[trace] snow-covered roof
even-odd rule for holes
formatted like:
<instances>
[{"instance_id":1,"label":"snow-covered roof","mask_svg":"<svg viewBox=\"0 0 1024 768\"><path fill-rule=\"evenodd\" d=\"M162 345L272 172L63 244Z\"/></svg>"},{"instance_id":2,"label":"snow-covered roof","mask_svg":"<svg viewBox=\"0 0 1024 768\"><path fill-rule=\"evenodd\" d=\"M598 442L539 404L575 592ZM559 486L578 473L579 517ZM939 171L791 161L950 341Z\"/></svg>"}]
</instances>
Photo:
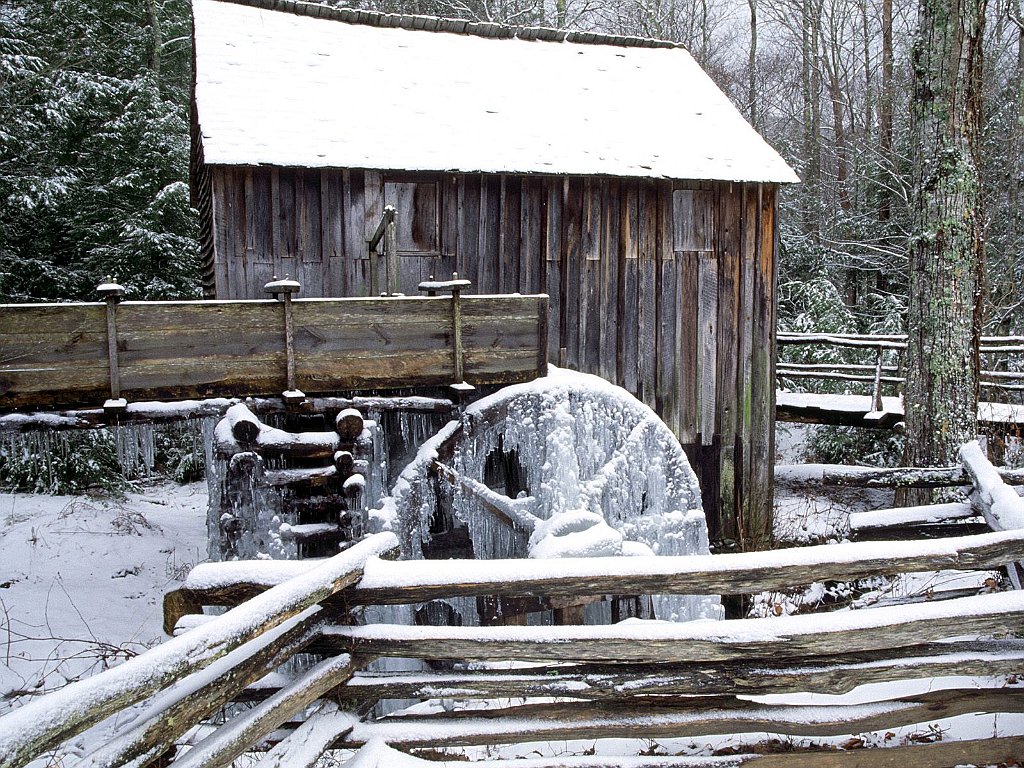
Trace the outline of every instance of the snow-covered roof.
<instances>
[{"instance_id":1,"label":"snow-covered roof","mask_svg":"<svg viewBox=\"0 0 1024 768\"><path fill-rule=\"evenodd\" d=\"M609 39L585 35L497 36L392 28L356 21L357 14L324 13L326 19L295 12L269 10L221 0L193 0L196 41L196 102L205 161L210 164L563 174L767 182L798 181L786 163L750 126L688 53L678 45L609 44Z\"/></svg>"}]
</instances>

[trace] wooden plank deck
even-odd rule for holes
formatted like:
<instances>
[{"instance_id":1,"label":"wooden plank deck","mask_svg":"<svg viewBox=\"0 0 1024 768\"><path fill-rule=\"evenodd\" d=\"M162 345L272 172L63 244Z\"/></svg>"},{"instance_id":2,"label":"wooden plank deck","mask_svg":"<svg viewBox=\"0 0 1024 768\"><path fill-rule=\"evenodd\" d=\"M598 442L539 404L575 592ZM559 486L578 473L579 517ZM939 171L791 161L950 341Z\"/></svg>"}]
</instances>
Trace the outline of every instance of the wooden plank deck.
<instances>
[{"instance_id":1,"label":"wooden plank deck","mask_svg":"<svg viewBox=\"0 0 1024 768\"><path fill-rule=\"evenodd\" d=\"M287 388L283 303L272 300L123 303L116 307L116 335L121 395L130 400L178 400L191 398L278 394ZM449 297L294 300L294 352L298 387L307 394L405 386L449 384L455 382L452 305ZM3 305L0 309L0 410L95 406L111 396L105 304ZM468 296L461 298L465 378L471 384L503 384L531 380L546 371L547 296Z\"/></svg>"}]
</instances>

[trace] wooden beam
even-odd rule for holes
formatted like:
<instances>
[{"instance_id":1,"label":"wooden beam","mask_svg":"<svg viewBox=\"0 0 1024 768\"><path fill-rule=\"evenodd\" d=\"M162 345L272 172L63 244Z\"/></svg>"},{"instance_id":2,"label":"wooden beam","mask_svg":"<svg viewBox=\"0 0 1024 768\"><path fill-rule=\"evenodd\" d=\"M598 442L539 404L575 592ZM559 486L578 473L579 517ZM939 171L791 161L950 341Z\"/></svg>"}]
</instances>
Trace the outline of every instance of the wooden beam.
<instances>
[{"instance_id":1,"label":"wooden beam","mask_svg":"<svg viewBox=\"0 0 1024 768\"><path fill-rule=\"evenodd\" d=\"M438 745L459 746L513 744L529 741L606 739L617 738L691 738L730 733L763 732L805 737L831 737L892 729L972 713L1016 713L1024 711L1024 691L1017 689L993 689L985 690L943 690L882 702L842 706L823 712L819 705L765 705L754 702L692 699L661 703L652 702L639 711L631 700L604 704L596 702L528 705L487 711L486 715L471 711L431 716L412 716L357 724L339 746L357 746L377 737L389 744L408 748Z\"/></svg>"},{"instance_id":2,"label":"wooden beam","mask_svg":"<svg viewBox=\"0 0 1024 768\"><path fill-rule=\"evenodd\" d=\"M922 648L881 650L828 658L827 663L811 658L781 662L747 661L639 666L601 666L559 667L530 670L455 672L358 673L338 692L342 697L363 701L394 699L542 697L561 696L583 699L610 699L667 695L698 695L717 690L743 695L794 692L840 694L869 683L959 675L993 676L1019 674L1024 667L1024 643L1015 641L984 643L946 643Z\"/></svg>"},{"instance_id":3,"label":"wooden beam","mask_svg":"<svg viewBox=\"0 0 1024 768\"><path fill-rule=\"evenodd\" d=\"M260 759L254 768L311 768L323 757L325 752L340 734L348 733L354 722L353 715L340 709L336 702L324 702L322 706L285 739L277 744Z\"/></svg>"},{"instance_id":4,"label":"wooden beam","mask_svg":"<svg viewBox=\"0 0 1024 768\"><path fill-rule=\"evenodd\" d=\"M312 608L302 615L254 640L211 665L206 676L193 675L155 698L132 722L129 728L113 735L99 748L83 758L78 768L104 768L133 761L143 764L163 754L192 727L243 693L246 688L277 668L306 646L322 627L326 619L322 611Z\"/></svg>"},{"instance_id":5,"label":"wooden beam","mask_svg":"<svg viewBox=\"0 0 1024 768\"><path fill-rule=\"evenodd\" d=\"M1012 765L1024 751L1024 736L1006 736L990 738L940 742L881 748L861 748L837 751L833 745L788 751L783 754L759 754L754 751L763 745L736 746L741 752L726 757L617 755L558 755L547 757L511 758L488 764L508 768L732 768L742 765L751 768L947 768L954 765ZM436 766L437 762L422 760L386 747L385 755L409 765ZM446 763L447 768L455 763Z\"/></svg>"},{"instance_id":6,"label":"wooden beam","mask_svg":"<svg viewBox=\"0 0 1024 768\"><path fill-rule=\"evenodd\" d=\"M37 430L89 429L124 423L157 423L222 416L231 406L241 402L238 398L212 398L199 400L182 400L174 402L151 401L131 402L125 411L113 417L101 408L74 409L46 412L12 413L0 415L0 433L23 432ZM336 412L348 408L377 411L402 411L432 413L450 413L454 408L452 401L446 398L420 397L393 397L379 396L375 397L309 397L301 409L302 413ZM279 398L246 398L245 403L254 414L261 415L284 412L287 408Z\"/></svg>"},{"instance_id":7,"label":"wooden beam","mask_svg":"<svg viewBox=\"0 0 1024 768\"><path fill-rule=\"evenodd\" d=\"M785 617L771 621L743 619L710 624L706 622L641 624L637 625L538 627L410 627L382 624L358 627L327 627L317 646L336 651L377 656L430 659L607 662L715 662L725 660L783 658L838 654L917 645L962 635L1013 632L1024 629L1024 592L1008 592L916 605L911 613L903 606L884 607L863 611Z\"/></svg>"},{"instance_id":8,"label":"wooden beam","mask_svg":"<svg viewBox=\"0 0 1024 768\"><path fill-rule=\"evenodd\" d=\"M880 488L935 488L972 485L974 479L964 467L871 469L859 467L844 468L836 466L830 466L822 472L821 485L830 486ZM1012 485L1024 485L1024 470L1015 470L1000 468L995 470L1005 483Z\"/></svg>"},{"instance_id":9,"label":"wooden beam","mask_svg":"<svg viewBox=\"0 0 1024 768\"><path fill-rule=\"evenodd\" d=\"M273 300L226 302L124 302L118 305L118 365L121 395L131 401L203 398L213 395L277 395L288 386L282 345L280 311ZM451 302L445 298L396 297L381 299L307 299L292 301L295 384L307 394L400 386L451 384ZM0 369L6 387L0 394L0 410L85 407L102 403L110 396L104 306L96 304L5 305L0 316L0 347L5 350ZM520 383L537 377L544 339L540 315L547 309L545 296L466 296L461 298L465 377L472 384Z\"/></svg>"},{"instance_id":10,"label":"wooden beam","mask_svg":"<svg viewBox=\"0 0 1024 768\"><path fill-rule=\"evenodd\" d=\"M659 557L638 562L636 558L584 558L553 561L529 560L374 561L361 581L337 596L336 601L352 605L415 603L458 596L501 595L505 597L662 594L737 594L776 590L817 581L849 580L878 574L936 570L992 568L1024 558L1024 530L910 543L880 543L870 542L823 545L775 551L699 556ZM279 565L256 562L201 565L193 573L203 584L187 578L177 597L186 605L234 605L279 582L286 574Z\"/></svg>"},{"instance_id":11,"label":"wooden beam","mask_svg":"<svg viewBox=\"0 0 1024 768\"><path fill-rule=\"evenodd\" d=\"M248 750L272 731L350 677L355 668L352 660L347 654L327 659L305 671L293 682L266 700L234 717L196 745L173 764L181 768L220 768L231 764L234 759Z\"/></svg>"}]
</instances>

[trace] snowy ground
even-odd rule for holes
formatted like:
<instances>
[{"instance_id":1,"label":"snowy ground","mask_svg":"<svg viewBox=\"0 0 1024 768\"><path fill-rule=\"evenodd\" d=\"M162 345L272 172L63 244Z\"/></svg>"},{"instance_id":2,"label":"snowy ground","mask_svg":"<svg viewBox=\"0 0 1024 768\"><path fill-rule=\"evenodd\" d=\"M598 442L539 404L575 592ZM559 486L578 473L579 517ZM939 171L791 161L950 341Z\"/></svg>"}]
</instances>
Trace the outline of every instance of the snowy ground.
<instances>
[{"instance_id":1,"label":"snowy ground","mask_svg":"<svg viewBox=\"0 0 1024 768\"><path fill-rule=\"evenodd\" d=\"M183 486L160 485L129 494L123 499L15 494L0 494L0 714L23 698L93 673L162 641L162 596L206 553L206 483Z\"/></svg>"},{"instance_id":2,"label":"snowy ground","mask_svg":"<svg viewBox=\"0 0 1024 768\"><path fill-rule=\"evenodd\" d=\"M163 640L161 597L205 556L206 485L202 483L187 486L157 485L120 499L0 494L0 680L0 713L32 696L94 672ZM827 499L796 472L777 488L779 532L791 541L838 540L846 536L849 512L891 506L891 494L852 489ZM883 734L852 734L868 743L892 745L912 740L967 738L1024 733L1024 716L1003 715L935 721L926 731L905 729ZM747 734L703 739L609 741L600 745L599 754L723 754L742 746L780 738L769 734ZM916 576L896 585L881 585L876 599L883 601L925 591L943 579L958 579L957 587L981 587L984 575L932 574ZM596 748L593 742L547 742L471 751L474 757L497 756L587 754ZM822 596L814 587L798 595L762 595L760 614L769 617L805 610ZM903 685L891 696L941 688L1004 685L1006 680L948 678ZM842 696L786 697L792 703L854 704L880 694L877 685ZM782 454L799 451L800 434L789 434ZM808 740L783 738L780 747L806 746ZM850 737L823 740L842 746ZM427 711L437 703L419 705L419 711Z\"/></svg>"}]
</instances>

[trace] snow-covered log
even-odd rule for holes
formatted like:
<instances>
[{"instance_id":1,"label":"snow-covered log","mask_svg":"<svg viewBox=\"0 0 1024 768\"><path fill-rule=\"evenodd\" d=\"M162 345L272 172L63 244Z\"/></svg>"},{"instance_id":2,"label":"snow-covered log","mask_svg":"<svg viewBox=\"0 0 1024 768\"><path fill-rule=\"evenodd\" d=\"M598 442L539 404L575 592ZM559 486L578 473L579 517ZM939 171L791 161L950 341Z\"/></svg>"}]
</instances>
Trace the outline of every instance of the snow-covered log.
<instances>
[{"instance_id":1,"label":"snow-covered log","mask_svg":"<svg viewBox=\"0 0 1024 768\"><path fill-rule=\"evenodd\" d=\"M341 441L345 443L351 443L356 440L362 432L364 427L364 422L362 414L357 410L353 408L348 408L339 412L335 420L335 427Z\"/></svg>"},{"instance_id":2,"label":"snow-covered log","mask_svg":"<svg viewBox=\"0 0 1024 768\"><path fill-rule=\"evenodd\" d=\"M263 424L244 403L238 403L230 408L214 431L215 448L219 457L227 458L241 451L252 451L262 456L298 458L329 458L339 447L339 436L332 432L290 432Z\"/></svg>"},{"instance_id":3,"label":"snow-covered log","mask_svg":"<svg viewBox=\"0 0 1024 768\"><path fill-rule=\"evenodd\" d=\"M883 754L843 751L836 753L814 751L769 755L759 754L731 754L727 756L696 756L636 755L632 756L612 755L559 755L501 760L502 768L734 768L748 764L754 768L851 768L868 764L879 768L932 768L937 765L998 764L1006 763L1024 752L1024 736L1006 736L959 741L944 741L901 747L888 747ZM413 756L388 746L381 738L373 738L359 750L344 768L455 768L463 763L456 762L438 762Z\"/></svg>"},{"instance_id":4,"label":"snow-covered log","mask_svg":"<svg viewBox=\"0 0 1024 768\"><path fill-rule=\"evenodd\" d=\"M887 701L823 708L819 705L775 705L756 702L726 702L716 696L648 703L639 712L634 701L598 707L588 702L558 702L493 709L475 717L463 712L393 718L356 724L342 744L355 746L377 738L399 747L463 746L548 741L627 738L634 739L678 739L702 737L725 733L767 733L804 737L830 737L889 730L981 711L1015 713L1024 711L1024 690L963 689L934 691ZM904 755L905 761L884 763L876 753L869 753L863 762L827 763L824 755L818 754L806 764L815 766L858 765L919 767L953 765L945 762L914 762L915 746ZM798 766L787 753L785 762L770 765ZM753 768L768 764L759 759L751 761Z\"/></svg>"},{"instance_id":5,"label":"snow-covered log","mask_svg":"<svg viewBox=\"0 0 1024 768\"><path fill-rule=\"evenodd\" d=\"M691 556L576 558L553 561L541 559L526 560L368 561L361 579L337 597L349 605L412 603L457 596L481 596L499 594L509 597L620 594L737 594L776 590L817 581L848 580L884 573L991 568L1024 558L1024 530L914 542L867 542L821 545L765 552ZM200 564L191 572L180 590L182 605L233 605L312 567L311 562L253 561Z\"/></svg>"},{"instance_id":6,"label":"snow-covered log","mask_svg":"<svg viewBox=\"0 0 1024 768\"><path fill-rule=\"evenodd\" d=\"M30 702L0 719L0 768L15 768L111 714L141 700L182 677L207 667L236 648L312 606L357 580L367 558L393 550L398 545L395 535L385 533L376 535L328 560L302 576L273 588L218 618L101 674L72 684L44 698Z\"/></svg>"},{"instance_id":7,"label":"snow-covered log","mask_svg":"<svg viewBox=\"0 0 1024 768\"><path fill-rule=\"evenodd\" d=\"M1007 473L999 472L985 457L978 443L972 442L961 446L960 457L976 489L975 498L979 509L994 530L1024 530L1024 501L1007 483ZM1014 474L1019 474L1024 482L1024 470Z\"/></svg>"},{"instance_id":8,"label":"snow-covered log","mask_svg":"<svg viewBox=\"0 0 1024 768\"><path fill-rule=\"evenodd\" d=\"M711 662L742 658L787 658L848 653L910 646L965 635L1024 631L1024 592L1014 591L917 605L874 608L870 610L780 617L776 620L746 619L719 622L706 620L681 623L631 620L610 626L569 626L443 627L378 624L358 627L334 626L325 629L320 643L339 652L407 658L470 660L495 660L657 663L687 661Z\"/></svg>"},{"instance_id":9,"label":"snow-covered log","mask_svg":"<svg viewBox=\"0 0 1024 768\"><path fill-rule=\"evenodd\" d=\"M344 654L323 661L305 672L295 681L256 706L233 718L199 743L174 764L179 768L220 768L227 765L278 727L329 691L348 680L355 668L351 658Z\"/></svg>"},{"instance_id":10,"label":"snow-covered log","mask_svg":"<svg viewBox=\"0 0 1024 768\"><path fill-rule=\"evenodd\" d=\"M188 399L170 402L156 401L129 402L126 411L118 414L115 421L101 408L94 408L0 414L0 433L13 432L90 429L118 424L137 423L155 423L216 417L222 417L231 406L240 402L239 398ZM449 413L455 407L450 399L415 396L382 397L307 397L311 412L334 412L348 408L379 411L404 411L418 413ZM251 412L258 416L287 412L281 398L246 398L244 402Z\"/></svg>"},{"instance_id":11,"label":"snow-covered log","mask_svg":"<svg viewBox=\"0 0 1024 768\"><path fill-rule=\"evenodd\" d=\"M923 488L935 488L971 485L974 481L968 470L963 467L910 468L875 469L858 467L843 468L836 465L830 465L822 472L821 481L824 486L892 488L904 487ZM1001 468L993 470L1005 483L1013 485L1024 485L1024 470L1013 470Z\"/></svg>"},{"instance_id":12,"label":"snow-covered log","mask_svg":"<svg viewBox=\"0 0 1024 768\"><path fill-rule=\"evenodd\" d=\"M242 402L230 407L225 414L224 418L234 439L245 445L255 442L260 432L262 425L255 415Z\"/></svg>"},{"instance_id":13,"label":"snow-covered log","mask_svg":"<svg viewBox=\"0 0 1024 768\"><path fill-rule=\"evenodd\" d=\"M222 708L225 703L241 695L246 688L277 668L308 645L328 619L319 608L313 607L233 651L201 672L187 677L153 698L141 713L115 734L100 748L87 756L77 768L106 768L132 761L142 764L164 753L197 723ZM217 617L202 617L211 621Z\"/></svg>"},{"instance_id":14,"label":"snow-covered log","mask_svg":"<svg viewBox=\"0 0 1024 768\"><path fill-rule=\"evenodd\" d=\"M337 704L329 701L325 703L301 725L285 739L277 744L257 763L255 768L310 768L316 764L339 735L347 733L346 728L352 725L354 719L352 714L341 710Z\"/></svg>"},{"instance_id":15,"label":"snow-covered log","mask_svg":"<svg viewBox=\"0 0 1024 768\"><path fill-rule=\"evenodd\" d=\"M878 540L885 541L928 538L936 538L942 536L961 536L988 533L991 529L982 517L976 514L968 502L949 503L875 510L851 513L849 519L850 537L859 540Z\"/></svg>"},{"instance_id":16,"label":"snow-covered log","mask_svg":"<svg viewBox=\"0 0 1024 768\"><path fill-rule=\"evenodd\" d=\"M944 643L905 649L891 649L827 658L816 663L763 660L661 665L657 667L606 665L585 665L534 670L485 670L474 672L431 672L357 673L343 688L344 697L359 700L431 698L486 699L562 696L597 700L658 695L701 695L714 690L741 695L800 692L837 695L866 684L959 675L993 676L1018 674L1024 661L1024 641L999 641Z\"/></svg>"}]
</instances>

